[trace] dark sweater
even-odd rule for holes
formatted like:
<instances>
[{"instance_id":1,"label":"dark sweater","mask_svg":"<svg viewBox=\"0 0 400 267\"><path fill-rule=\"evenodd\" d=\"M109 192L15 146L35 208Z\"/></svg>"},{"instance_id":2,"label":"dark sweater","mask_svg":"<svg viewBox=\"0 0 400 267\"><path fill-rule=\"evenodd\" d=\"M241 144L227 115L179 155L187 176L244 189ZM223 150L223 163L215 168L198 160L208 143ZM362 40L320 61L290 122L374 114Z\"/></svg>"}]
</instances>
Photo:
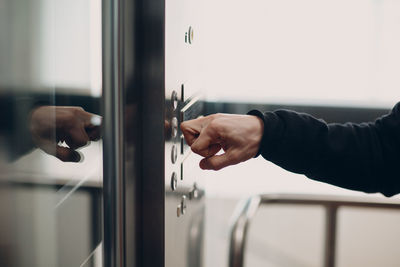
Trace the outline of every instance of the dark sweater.
<instances>
[{"instance_id":1,"label":"dark sweater","mask_svg":"<svg viewBox=\"0 0 400 267\"><path fill-rule=\"evenodd\" d=\"M389 114L381 117L374 122L357 124L353 123L338 124L336 123L328 124L307 114L286 110L280 110L264 113L254 110L248 113L260 117L264 122L264 132L259 153L266 159L289 171L305 175L309 178L346 188L370 193L375 192L380 192L387 196L391 196L400 193L400 103L398 103Z\"/></svg>"}]
</instances>

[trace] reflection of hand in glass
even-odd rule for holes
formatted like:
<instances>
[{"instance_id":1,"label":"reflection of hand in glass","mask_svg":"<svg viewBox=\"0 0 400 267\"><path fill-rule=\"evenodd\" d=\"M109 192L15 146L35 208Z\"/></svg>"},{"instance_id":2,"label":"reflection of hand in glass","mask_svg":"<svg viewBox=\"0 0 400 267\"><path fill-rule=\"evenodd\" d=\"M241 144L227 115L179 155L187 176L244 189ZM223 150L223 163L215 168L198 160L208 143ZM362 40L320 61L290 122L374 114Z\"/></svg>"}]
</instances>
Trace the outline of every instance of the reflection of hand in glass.
<instances>
[{"instance_id":1,"label":"reflection of hand in glass","mask_svg":"<svg viewBox=\"0 0 400 267\"><path fill-rule=\"evenodd\" d=\"M98 140L100 137L100 133L101 117L97 115L84 111L81 107L53 106L41 106L32 111L30 123L30 129L34 143L45 152L56 157L61 160L67 162L79 162L81 158L80 154L75 149L85 146L92 140ZM58 142L65 142L69 147L61 146Z\"/></svg>"}]
</instances>

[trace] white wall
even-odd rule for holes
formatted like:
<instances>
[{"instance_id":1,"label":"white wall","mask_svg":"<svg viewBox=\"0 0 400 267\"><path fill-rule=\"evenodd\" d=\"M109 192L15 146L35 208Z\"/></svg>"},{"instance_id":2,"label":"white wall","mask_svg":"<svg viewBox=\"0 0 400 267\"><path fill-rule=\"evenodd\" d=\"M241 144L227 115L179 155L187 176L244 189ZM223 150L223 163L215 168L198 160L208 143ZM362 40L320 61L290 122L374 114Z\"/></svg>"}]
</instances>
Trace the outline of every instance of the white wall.
<instances>
[{"instance_id":1,"label":"white wall","mask_svg":"<svg viewBox=\"0 0 400 267\"><path fill-rule=\"evenodd\" d=\"M400 97L400 78L398 74L400 70L400 19L398 15L400 8L400 2L395 0L301 0L250 0L246 1L234 0L206 1L206 18L203 33L207 49L205 55L207 63L207 91L210 99L226 99L238 101L275 102L338 105L353 105L386 107L394 104Z\"/></svg>"}]
</instances>

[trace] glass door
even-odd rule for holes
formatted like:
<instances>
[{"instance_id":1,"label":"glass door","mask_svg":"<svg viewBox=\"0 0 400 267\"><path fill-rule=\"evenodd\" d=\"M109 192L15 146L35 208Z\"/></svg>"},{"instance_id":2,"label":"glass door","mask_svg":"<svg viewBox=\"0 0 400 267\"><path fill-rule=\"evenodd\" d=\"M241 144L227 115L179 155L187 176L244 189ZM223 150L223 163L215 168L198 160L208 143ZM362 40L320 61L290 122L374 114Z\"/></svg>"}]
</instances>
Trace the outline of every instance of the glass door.
<instances>
[{"instance_id":1,"label":"glass door","mask_svg":"<svg viewBox=\"0 0 400 267\"><path fill-rule=\"evenodd\" d=\"M101 0L0 0L0 189L0 266L102 266L102 188L103 172L101 124L102 70L101 41Z\"/></svg>"}]
</instances>

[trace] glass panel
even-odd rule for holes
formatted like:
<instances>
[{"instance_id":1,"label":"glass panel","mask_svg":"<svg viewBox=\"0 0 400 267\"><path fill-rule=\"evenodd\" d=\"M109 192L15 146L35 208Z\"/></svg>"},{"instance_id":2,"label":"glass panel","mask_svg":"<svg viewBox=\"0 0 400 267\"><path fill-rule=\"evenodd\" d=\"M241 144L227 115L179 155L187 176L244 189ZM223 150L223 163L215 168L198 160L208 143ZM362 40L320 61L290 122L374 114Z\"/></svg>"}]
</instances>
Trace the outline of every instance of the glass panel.
<instances>
[{"instance_id":1,"label":"glass panel","mask_svg":"<svg viewBox=\"0 0 400 267\"><path fill-rule=\"evenodd\" d=\"M0 266L101 266L99 256L102 238L102 155L100 102L102 94L101 83L101 0L0 0L0 184Z\"/></svg>"}]
</instances>

